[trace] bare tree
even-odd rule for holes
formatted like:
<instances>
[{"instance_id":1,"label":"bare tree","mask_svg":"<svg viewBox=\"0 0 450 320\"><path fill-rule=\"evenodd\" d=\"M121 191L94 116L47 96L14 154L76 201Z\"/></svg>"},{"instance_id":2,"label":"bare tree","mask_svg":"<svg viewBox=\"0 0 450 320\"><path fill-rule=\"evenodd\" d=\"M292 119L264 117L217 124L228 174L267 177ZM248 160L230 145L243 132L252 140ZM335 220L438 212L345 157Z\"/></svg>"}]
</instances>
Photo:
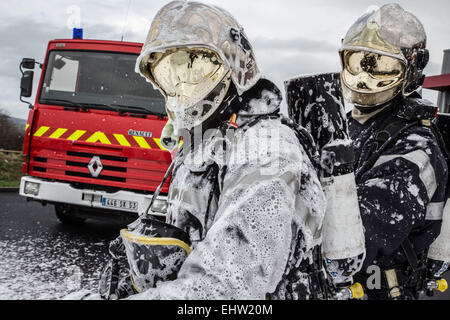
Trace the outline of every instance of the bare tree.
<instances>
[{"instance_id":1,"label":"bare tree","mask_svg":"<svg viewBox=\"0 0 450 320\"><path fill-rule=\"evenodd\" d=\"M0 149L13 150L21 151L23 147L24 135L24 129L14 123L6 112L0 109Z\"/></svg>"}]
</instances>

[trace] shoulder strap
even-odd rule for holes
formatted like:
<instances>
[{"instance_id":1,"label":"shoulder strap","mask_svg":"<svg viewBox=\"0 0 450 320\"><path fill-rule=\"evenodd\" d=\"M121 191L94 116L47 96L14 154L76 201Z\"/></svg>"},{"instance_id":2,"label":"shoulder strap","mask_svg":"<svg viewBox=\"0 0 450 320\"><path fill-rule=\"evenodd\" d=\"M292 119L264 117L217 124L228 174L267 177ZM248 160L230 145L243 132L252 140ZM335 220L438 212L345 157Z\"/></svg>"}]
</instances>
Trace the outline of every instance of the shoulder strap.
<instances>
[{"instance_id":1,"label":"shoulder strap","mask_svg":"<svg viewBox=\"0 0 450 320\"><path fill-rule=\"evenodd\" d=\"M420 99L421 96L413 95L404 99L399 97L392 103L398 104L395 115L389 116L378 126L376 135L376 142L374 146L373 153L370 158L361 169L357 171L356 177L358 182L364 173L371 169L381 155L400 135L413 126L421 126L423 122L431 122L436 116L438 109L429 101Z\"/></svg>"},{"instance_id":2,"label":"shoulder strap","mask_svg":"<svg viewBox=\"0 0 450 320\"><path fill-rule=\"evenodd\" d=\"M419 268L420 264L420 262L409 238L408 236L401 245L402 248L409 264L413 270L414 271L415 271Z\"/></svg>"},{"instance_id":3,"label":"shoulder strap","mask_svg":"<svg viewBox=\"0 0 450 320\"><path fill-rule=\"evenodd\" d=\"M375 142L373 146L372 153L370 157L361 168L357 170L356 175L356 181L358 184L363 174L364 174L373 167L383 153L390 145L396 141L399 136L412 127L420 124L419 120L408 120L398 117L393 121L391 117L389 117L384 121L380 124L376 130L375 137Z\"/></svg>"},{"instance_id":4,"label":"shoulder strap","mask_svg":"<svg viewBox=\"0 0 450 320\"><path fill-rule=\"evenodd\" d=\"M281 123L287 126L292 129L295 133L297 138L305 151L309 159L318 173L321 172L320 160L319 151L315 142L311 135L306 129L292 121L291 119L284 117L281 118Z\"/></svg>"},{"instance_id":5,"label":"shoulder strap","mask_svg":"<svg viewBox=\"0 0 450 320\"><path fill-rule=\"evenodd\" d=\"M401 246L410 267L409 275L405 282L400 285L405 286L412 288L415 295L418 295L420 291L424 290L424 282L426 281L427 271L427 267L425 261L427 255L426 251L422 256L420 260L416 253L409 237L407 237Z\"/></svg>"},{"instance_id":6,"label":"shoulder strap","mask_svg":"<svg viewBox=\"0 0 450 320\"><path fill-rule=\"evenodd\" d=\"M256 125L259 121L263 120L272 119L277 119L281 117L279 108L272 113L254 116L253 115L253 119L243 125L241 128L245 128L243 129L246 130Z\"/></svg>"}]
</instances>

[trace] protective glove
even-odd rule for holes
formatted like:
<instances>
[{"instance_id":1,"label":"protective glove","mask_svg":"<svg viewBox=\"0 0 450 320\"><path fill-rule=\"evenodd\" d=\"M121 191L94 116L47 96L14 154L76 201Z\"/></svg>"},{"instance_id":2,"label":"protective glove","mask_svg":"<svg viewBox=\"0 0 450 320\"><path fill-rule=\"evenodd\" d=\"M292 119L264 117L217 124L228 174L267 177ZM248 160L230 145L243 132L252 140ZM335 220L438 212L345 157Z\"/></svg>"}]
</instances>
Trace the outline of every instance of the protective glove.
<instances>
[{"instance_id":1,"label":"protective glove","mask_svg":"<svg viewBox=\"0 0 450 320\"><path fill-rule=\"evenodd\" d=\"M352 258L336 260L326 259L324 265L328 275L328 282L331 289L332 300L340 300L363 299L364 295L363 287L359 283L355 283L353 277L359 270L365 256L363 254Z\"/></svg>"},{"instance_id":2,"label":"protective glove","mask_svg":"<svg viewBox=\"0 0 450 320\"><path fill-rule=\"evenodd\" d=\"M450 264L447 262L434 260L429 258L427 261L427 265L429 277L432 279L438 279L442 278L443 274L447 272Z\"/></svg>"},{"instance_id":3,"label":"protective glove","mask_svg":"<svg viewBox=\"0 0 450 320\"><path fill-rule=\"evenodd\" d=\"M112 258L116 260L120 260L122 258L126 258L125 247L123 243L122 239L120 236L114 240L110 242L109 248L109 252Z\"/></svg>"},{"instance_id":4,"label":"protective glove","mask_svg":"<svg viewBox=\"0 0 450 320\"><path fill-rule=\"evenodd\" d=\"M131 276L126 276L128 277L122 278L119 282L118 287L116 291L116 295L118 299L124 299L129 297L138 293L138 292L135 288L132 281Z\"/></svg>"},{"instance_id":5,"label":"protective glove","mask_svg":"<svg viewBox=\"0 0 450 320\"><path fill-rule=\"evenodd\" d=\"M114 240L110 242L109 251L111 258L104 266L100 276L99 286L98 290L101 298L107 300L114 300L119 299L117 292L119 283L120 260L126 259L125 247L123 243L122 238L120 236Z\"/></svg>"},{"instance_id":6,"label":"protective glove","mask_svg":"<svg viewBox=\"0 0 450 320\"><path fill-rule=\"evenodd\" d=\"M98 290L99 294L103 300L116 300L120 298L117 295L117 291L119 280L119 265L117 260L112 259L106 263L101 273L100 278Z\"/></svg>"},{"instance_id":7,"label":"protective glove","mask_svg":"<svg viewBox=\"0 0 450 320\"><path fill-rule=\"evenodd\" d=\"M351 258L337 260L325 259L325 268L330 278L332 279L333 283L336 287L340 287L343 285L353 284L353 276L359 271L364 260L364 253L355 257Z\"/></svg>"}]
</instances>

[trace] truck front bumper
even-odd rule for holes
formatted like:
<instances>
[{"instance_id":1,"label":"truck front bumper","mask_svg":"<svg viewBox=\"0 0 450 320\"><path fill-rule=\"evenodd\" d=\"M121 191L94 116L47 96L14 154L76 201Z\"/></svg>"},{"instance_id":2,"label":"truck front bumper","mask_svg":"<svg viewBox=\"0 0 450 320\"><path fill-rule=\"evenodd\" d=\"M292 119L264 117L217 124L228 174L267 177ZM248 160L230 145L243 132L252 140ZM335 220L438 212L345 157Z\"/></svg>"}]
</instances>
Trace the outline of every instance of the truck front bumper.
<instances>
[{"instance_id":1,"label":"truck front bumper","mask_svg":"<svg viewBox=\"0 0 450 320\"><path fill-rule=\"evenodd\" d=\"M122 190L112 193L87 189L81 189L73 188L69 183L49 181L32 177L26 176L21 178L20 191L20 195L36 201L50 203L59 203L91 208L95 208L120 211L125 212L136 213L140 215L144 214L151 201L153 195L146 195ZM150 213L157 216L165 217L167 206L167 197L163 196L159 196Z\"/></svg>"}]
</instances>

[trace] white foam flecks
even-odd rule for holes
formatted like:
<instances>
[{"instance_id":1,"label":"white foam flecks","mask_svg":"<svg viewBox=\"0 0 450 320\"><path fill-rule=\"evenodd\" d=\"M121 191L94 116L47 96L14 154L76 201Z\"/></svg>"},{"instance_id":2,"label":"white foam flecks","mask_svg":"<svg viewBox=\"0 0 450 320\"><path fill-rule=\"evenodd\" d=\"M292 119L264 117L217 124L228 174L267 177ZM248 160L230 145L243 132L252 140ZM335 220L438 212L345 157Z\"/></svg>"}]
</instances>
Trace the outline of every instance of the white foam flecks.
<instances>
[{"instance_id":1,"label":"white foam flecks","mask_svg":"<svg viewBox=\"0 0 450 320\"><path fill-rule=\"evenodd\" d=\"M351 139L337 139L325 145L325 147L342 146L351 146L353 142Z\"/></svg>"},{"instance_id":2,"label":"white foam flecks","mask_svg":"<svg viewBox=\"0 0 450 320\"><path fill-rule=\"evenodd\" d=\"M326 102L326 101L323 96L319 96L318 98L317 96L316 102L318 103L322 102Z\"/></svg>"},{"instance_id":3,"label":"white foam flecks","mask_svg":"<svg viewBox=\"0 0 450 320\"><path fill-rule=\"evenodd\" d=\"M409 184L411 185L408 185L408 191L413 195L411 196L418 197L420 189L419 189L417 185L413 184Z\"/></svg>"},{"instance_id":4,"label":"white foam flecks","mask_svg":"<svg viewBox=\"0 0 450 320\"><path fill-rule=\"evenodd\" d=\"M420 135L416 134L410 134L407 138L407 140L418 141L423 142L427 142L428 144L429 140L429 139Z\"/></svg>"},{"instance_id":5,"label":"white foam flecks","mask_svg":"<svg viewBox=\"0 0 450 320\"><path fill-rule=\"evenodd\" d=\"M390 224L394 225L395 224L402 221L404 218L404 216L400 214L396 213L392 213L394 214L391 214L392 221L391 219Z\"/></svg>"},{"instance_id":6,"label":"white foam flecks","mask_svg":"<svg viewBox=\"0 0 450 320\"><path fill-rule=\"evenodd\" d=\"M375 187L386 190L388 189L388 186L386 184L386 180L384 179L378 178L374 178L376 179L371 179L365 182L364 184L368 187Z\"/></svg>"},{"instance_id":7,"label":"white foam flecks","mask_svg":"<svg viewBox=\"0 0 450 320\"><path fill-rule=\"evenodd\" d=\"M304 115L305 118L308 118L309 116L310 111L311 113L312 107L316 104L310 104L312 103L308 104L305 108Z\"/></svg>"},{"instance_id":8,"label":"white foam flecks","mask_svg":"<svg viewBox=\"0 0 450 320\"><path fill-rule=\"evenodd\" d=\"M269 114L274 112L278 109L281 102L279 98L274 92L267 90L263 90L261 94L261 98L251 99L248 104L248 109L244 111L239 112L240 115L251 115L253 116L258 115Z\"/></svg>"},{"instance_id":9,"label":"white foam flecks","mask_svg":"<svg viewBox=\"0 0 450 320\"><path fill-rule=\"evenodd\" d=\"M381 207L379 203L377 202L375 203L375 207L378 213L379 212L380 212Z\"/></svg>"},{"instance_id":10,"label":"white foam flecks","mask_svg":"<svg viewBox=\"0 0 450 320\"><path fill-rule=\"evenodd\" d=\"M264 299L266 294L274 292L286 270L288 260L295 266L301 260L311 258L310 249L320 241L320 226L324 214L326 202L321 185L305 153L293 131L277 119L260 122L245 131L238 129L235 135L235 143L228 158L218 210L209 218L215 220L212 225L207 224L207 234L203 241L200 241L182 266L177 281L159 283L157 289L150 289L142 294L131 298L140 299ZM178 193L181 199L189 201L199 198L188 195L192 192L189 175L184 175L191 165L183 164L179 176L174 178L180 183ZM299 244L301 256L295 258L290 249L297 240L299 230L304 237ZM198 213L195 207L199 201L194 201L189 211L204 225L205 216ZM267 102L255 100L250 104L253 113L262 108L267 108Z\"/></svg>"},{"instance_id":11,"label":"white foam flecks","mask_svg":"<svg viewBox=\"0 0 450 320\"><path fill-rule=\"evenodd\" d=\"M396 194L397 194L399 187L399 181L393 181L390 186L390 191ZM388 170L390 169L389 167Z\"/></svg>"},{"instance_id":12,"label":"white foam flecks","mask_svg":"<svg viewBox=\"0 0 450 320\"><path fill-rule=\"evenodd\" d=\"M1 254L0 263L0 300L51 300L62 299L71 293L83 290L93 292L97 290L100 271L107 256L106 250L98 245L92 246L84 241L72 239L62 233L56 237L44 234L38 237L26 235L20 240L0 240L0 250Z\"/></svg>"}]
</instances>

